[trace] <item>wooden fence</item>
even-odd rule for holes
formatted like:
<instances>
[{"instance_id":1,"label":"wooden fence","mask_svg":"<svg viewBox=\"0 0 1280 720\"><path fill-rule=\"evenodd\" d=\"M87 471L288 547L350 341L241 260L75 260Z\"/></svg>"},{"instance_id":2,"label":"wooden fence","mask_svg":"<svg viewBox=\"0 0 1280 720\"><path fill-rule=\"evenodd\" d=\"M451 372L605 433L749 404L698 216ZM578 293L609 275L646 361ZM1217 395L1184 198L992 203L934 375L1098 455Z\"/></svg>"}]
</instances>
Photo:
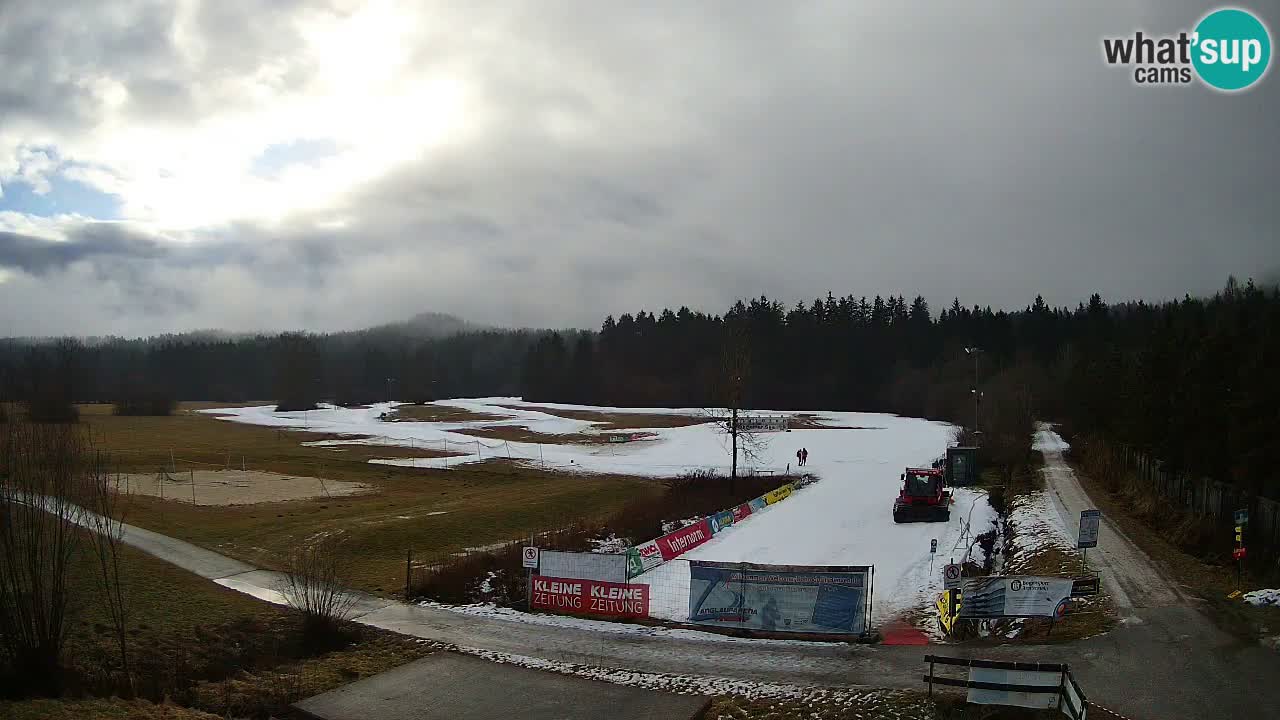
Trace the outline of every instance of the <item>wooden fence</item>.
<instances>
[{"instance_id":1,"label":"wooden fence","mask_svg":"<svg viewBox=\"0 0 1280 720\"><path fill-rule=\"evenodd\" d=\"M1211 517L1216 523L1225 527L1233 525L1235 510L1248 509L1249 517L1245 532L1246 545L1261 550L1280 551L1280 502L1248 493L1230 485L1205 478L1196 478L1164 469L1159 461L1123 446L1117 454L1118 458L1136 478L1178 507L1197 515Z\"/></svg>"}]
</instances>

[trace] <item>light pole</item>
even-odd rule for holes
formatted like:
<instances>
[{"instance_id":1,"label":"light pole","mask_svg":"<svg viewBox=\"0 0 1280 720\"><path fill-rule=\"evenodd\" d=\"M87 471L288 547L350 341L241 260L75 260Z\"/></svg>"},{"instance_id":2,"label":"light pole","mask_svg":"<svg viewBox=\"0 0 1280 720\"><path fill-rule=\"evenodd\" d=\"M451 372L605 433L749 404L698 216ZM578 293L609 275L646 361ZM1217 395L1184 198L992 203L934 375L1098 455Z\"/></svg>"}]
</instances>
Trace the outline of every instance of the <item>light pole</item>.
<instances>
[{"instance_id":1,"label":"light pole","mask_svg":"<svg viewBox=\"0 0 1280 720\"><path fill-rule=\"evenodd\" d=\"M974 379L971 391L973 395L974 403L974 423L973 427L975 436L980 433L978 426L980 393L978 387L978 355L983 352L981 348L975 347L964 347L965 352L973 358L974 362Z\"/></svg>"},{"instance_id":2,"label":"light pole","mask_svg":"<svg viewBox=\"0 0 1280 720\"><path fill-rule=\"evenodd\" d=\"M389 406L392 401L392 397L391 386L395 379L396 378L388 377L386 378L387 388L387 396Z\"/></svg>"}]
</instances>

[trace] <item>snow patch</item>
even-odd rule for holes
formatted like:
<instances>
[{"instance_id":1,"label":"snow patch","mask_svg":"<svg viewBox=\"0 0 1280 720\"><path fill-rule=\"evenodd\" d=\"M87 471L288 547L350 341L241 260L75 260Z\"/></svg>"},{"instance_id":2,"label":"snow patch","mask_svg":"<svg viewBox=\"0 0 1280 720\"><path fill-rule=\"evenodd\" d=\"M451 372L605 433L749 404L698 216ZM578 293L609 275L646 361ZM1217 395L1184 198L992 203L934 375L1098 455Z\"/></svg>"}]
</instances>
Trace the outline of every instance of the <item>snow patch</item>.
<instances>
[{"instance_id":1,"label":"snow patch","mask_svg":"<svg viewBox=\"0 0 1280 720\"><path fill-rule=\"evenodd\" d=\"M530 613L498 606L492 603L480 603L468 605L451 605L428 601L417 603L421 606L474 617L480 617L530 625L566 628L616 635L639 636L716 642L776 645L813 646L847 646L848 643L777 639L759 639L743 638L683 628L652 626L560 615Z\"/></svg>"},{"instance_id":2,"label":"snow patch","mask_svg":"<svg viewBox=\"0 0 1280 720\"><path fill-rule=\"evenodd\" d=\"M1261 589L1243 594L1243 600L1248 604L1261 607L1280 607L1280 589Z\"/></svg>"}]
</instances>

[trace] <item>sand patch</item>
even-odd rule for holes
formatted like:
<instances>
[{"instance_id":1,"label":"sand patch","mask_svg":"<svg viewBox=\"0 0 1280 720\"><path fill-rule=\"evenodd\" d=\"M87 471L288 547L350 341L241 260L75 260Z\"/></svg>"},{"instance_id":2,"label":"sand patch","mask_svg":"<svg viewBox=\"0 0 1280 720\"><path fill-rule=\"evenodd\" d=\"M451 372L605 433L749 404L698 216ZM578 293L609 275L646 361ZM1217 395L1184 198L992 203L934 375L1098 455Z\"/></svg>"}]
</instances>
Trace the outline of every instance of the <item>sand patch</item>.
<instances>
[{"instance_id":1,"label":"sand patch","mask_svg":"<svg viewBox=\"0 0 1280 720\"><path fill-rule=\"evenodd\" d=\"M259 471L219 470L198 470L193 472L159 475L153 473L121 475L120 491L133 494L153 496L185 503L206 506L240 505L345 496L373 490L372 486L365 484Z\"/></svg>"}]
</instances>

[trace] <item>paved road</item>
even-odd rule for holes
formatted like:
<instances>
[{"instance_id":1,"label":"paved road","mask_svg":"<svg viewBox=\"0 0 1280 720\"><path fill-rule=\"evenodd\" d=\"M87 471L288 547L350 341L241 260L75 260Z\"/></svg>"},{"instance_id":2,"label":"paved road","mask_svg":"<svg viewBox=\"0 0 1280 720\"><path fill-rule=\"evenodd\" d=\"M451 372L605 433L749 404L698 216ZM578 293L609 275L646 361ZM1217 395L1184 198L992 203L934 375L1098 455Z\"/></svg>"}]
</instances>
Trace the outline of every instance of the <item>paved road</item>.
<instances>
[{"instance_id":1,"label":"paved road","mask_svg":"<svg viewBox=\"0 0 1280 720\"><path fill-rule=\"evenodd\" d=\"M1109 590L1123 600L1123 623L1110 633L1090 640L1050 645L1018 644L983 648L960 647L934 648L941 653L965 657L1068 663L1091 699L1135 719L1188 720L1211 717L1258 718L1262 708L1280 708L1280 658L1261 646L1241 642L1217 630L1119 531L1104 521L1099 552L1091 553L1090 562L1097 562ZM919 688L926 648L821 644L817 645L608 633L588 629L524 624L500 619L469 616L362 595L355 619L361 623L458 646L575 664L649 672L814 686ZM273 602L281 602L278 573L259 570L191 544L128 526L124 538L132 545L227 586ZM1092 504L1059 452L1047 451L1046 474L1065 518Z\"/></svg>"},{"instance_id":2,"label":"paved road","mask_svg":"<svg viewBox=\"0 0 1280 720\"><path fill-rule=\"evenodd\" d=\"M524 720L678 720L692 718L706 709L709 698L647 691L636 688L514 666L451 653L437 653L419 660L308 699L294 705L309 715L324 720L482 720L493 718L520 718Z\"/></svg>"}]
</instances>

